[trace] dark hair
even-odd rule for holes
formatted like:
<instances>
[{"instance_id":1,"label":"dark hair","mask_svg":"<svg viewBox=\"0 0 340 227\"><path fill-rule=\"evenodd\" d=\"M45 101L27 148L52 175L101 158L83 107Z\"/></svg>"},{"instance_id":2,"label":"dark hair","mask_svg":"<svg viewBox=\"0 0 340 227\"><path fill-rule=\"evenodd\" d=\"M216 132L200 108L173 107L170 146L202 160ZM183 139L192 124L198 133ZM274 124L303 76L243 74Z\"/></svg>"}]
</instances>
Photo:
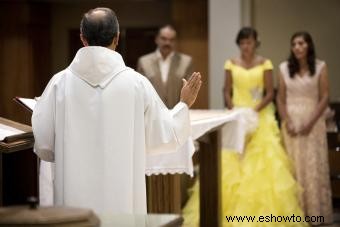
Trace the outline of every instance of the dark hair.
<instances>
[{"instance_id":1,"label":"dark hair","mask_svg":"<svg viewBox=\"0 0 340 227\"><path fill-rule=\"evenodd\" d=\"M307 62L311 77L315 74L316 66L316 56L314 44L311 36L308 32L304 31L300 31L293 34L290 41L291 45L292 46L294 39L298 37L302 37L307 44L308 45L307 56ZM291 49L290 55L288 59L288 64L289 74L291 78L293 78L297 72L298 73L300 70L300 65L294 54L292 50Z\"/></svg>"},{"instance_id":2,"label":"dark hair","mask_svg":"<svg viewBox=\"0 0 340 227\"><path fill-rule=\"evenodd\" d=\"M80 31L81 33L88 43L89 46L101 46L105 47L110 46L112 42L114 37L117 37L119 31L119 27L118 20L115 13L111 9L107 8L96 8L90 10L86 13L84 15L81 21L80 26ZM101 11L105 14L102 16L94 15L94 13L99 11Z\"/></svg>"},{"instance_id":3,"label":"dark hair","mask_svg":"<svg viewBox=\"0 0 340 227\"><path fill-rule=\"evenodd\" d=\"M161 26L158 31L157 36L160 35L161 30L165 28L170 28L168 29L175 31L173 32L177 33L176 28L171 24L166 24L162 26Z\"/></svg>"},{"instance_id":4,"label":"dark hair","mask_svg":"<svg viewBox=\"0 0 340 227\"><path fill-rule=\"evenodd\" d=\"M247 39L251 37L256 41L258 47L260 43L257 39L258 35L256 30L254 28L250 27L243 27L238 33L236 39L236 44L239 45L240 45L241 40L243 39Z\"/></svg>"}]
</instances>

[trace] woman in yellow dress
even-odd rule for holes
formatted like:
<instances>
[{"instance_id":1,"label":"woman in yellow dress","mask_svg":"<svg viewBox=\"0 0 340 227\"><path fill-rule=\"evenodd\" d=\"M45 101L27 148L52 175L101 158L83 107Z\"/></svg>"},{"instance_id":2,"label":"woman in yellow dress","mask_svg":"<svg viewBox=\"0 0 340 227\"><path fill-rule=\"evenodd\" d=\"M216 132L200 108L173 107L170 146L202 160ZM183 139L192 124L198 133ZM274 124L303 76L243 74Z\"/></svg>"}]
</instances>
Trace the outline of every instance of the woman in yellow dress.
<instances>
[{"instance_id":1,"label":"woman in yellow dress","mask_svg":"<svg viewBox=\"0 0 340 227\"><path fill-rule=\"evenodd\" d=\"M253 227L272 226L305 226L303 213L299 205L298 199L299 187L293 176L292 164L285 152L280 137L280 132L275 117L275 109L272 103L273 93L272 65L271 61L256 54L256 49L258 45L256 29L247 27L240 30L237 36L236 41L241 53L240 57L225 61L226 78L225 83L225 101L228 109L240 107L252 108L258 115L258 125L255 131L248 136L242 156L236 152L226 151L222 152L222 220L223 226L249 226ZM198 207L198 192L194 191L194 193L183 210L186 226L194 226L198 224ZM254 221L249 220L250 216L255 217ZM237 218L246 218L242 221Z\"/></svg>"}]
</instances>

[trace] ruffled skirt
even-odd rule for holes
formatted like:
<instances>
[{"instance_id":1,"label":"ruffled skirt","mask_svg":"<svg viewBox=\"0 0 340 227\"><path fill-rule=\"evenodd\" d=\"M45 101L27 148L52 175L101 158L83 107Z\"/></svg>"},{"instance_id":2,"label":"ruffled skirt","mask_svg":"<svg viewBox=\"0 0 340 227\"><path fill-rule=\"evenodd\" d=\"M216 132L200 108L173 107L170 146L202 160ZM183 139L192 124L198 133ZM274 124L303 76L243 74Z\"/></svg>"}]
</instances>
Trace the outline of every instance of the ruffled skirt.
<instances>
[{"instance_id":1,"label":"ruffled skirt","mask_svg":"<svg viewBox=\"0 0 340 227\"><path fill-rule=\"evenodd\" d=\"M241 155L235 152L224 150L222 153L222 181L221 185L222 199L221 203L222 211L221 223L225 226L249 226L253 227L272 226L309 226L304 221L304 216L298 201L298 196L302 191L294 177L292 162L288 157L283 147L278 127L274 115L273 109L267 107L259 115L259 120L258 127L255 132L248 136L244 153ZM199 226L199 198L198 185L198 181L191 190L191 197L183 210L184 222L184 226Z\"/></svg>"}]
</instances>

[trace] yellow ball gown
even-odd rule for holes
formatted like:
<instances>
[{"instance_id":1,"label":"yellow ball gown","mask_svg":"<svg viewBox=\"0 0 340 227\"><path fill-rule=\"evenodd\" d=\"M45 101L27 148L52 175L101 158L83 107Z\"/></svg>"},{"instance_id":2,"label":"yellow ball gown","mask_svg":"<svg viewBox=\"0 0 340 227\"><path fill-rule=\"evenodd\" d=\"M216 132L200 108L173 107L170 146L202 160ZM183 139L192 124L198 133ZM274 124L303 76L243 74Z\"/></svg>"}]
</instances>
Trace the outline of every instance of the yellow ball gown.
<instances>
[{"instance_id":1,"label":"yellow ball gown","mask_svg":"<svg viewBox=\"0 0 340 227\"><path fill-rule=\"evenodd\" d=\"M298 201L298 193L301 193L301 189L294 178L292 162L288 157L283 147L278 126L275 117L275 110L273 104L269 104L258 113L259 120L257 129L247 138L243 155L230 151L222 151L222 186L221 190L222 194L222 212L221 223L225 226L247 226L252 227L273 226L309 226L304 222L304 216ZM266 59L262 64L249 69L244 68L235 64L228 60L225 64L225 69L231 71L233 86L233 103L235 107L245 107L254 108L261 100L264 89L264 71L273 69L271 61ZM199 181L193 187L191 192L192 194L183 210L184 226L199 226L199 195L198 188ZM256 217L255 221L228 221L226 217L240 216L243 217L251 215ZM281 220L283 216L289 218L290 216L290 221ZM261 215L264 219L259 219Z\"/></svg>"}]
</instances>

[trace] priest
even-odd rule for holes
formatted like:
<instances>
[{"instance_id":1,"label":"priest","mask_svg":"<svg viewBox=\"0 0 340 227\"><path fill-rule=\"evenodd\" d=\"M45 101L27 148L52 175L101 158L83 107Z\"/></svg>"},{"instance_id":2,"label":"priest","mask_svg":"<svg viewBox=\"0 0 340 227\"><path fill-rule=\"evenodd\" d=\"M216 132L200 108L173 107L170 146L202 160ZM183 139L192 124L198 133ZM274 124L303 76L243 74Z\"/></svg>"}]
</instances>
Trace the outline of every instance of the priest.
<instances>
[{"instance_id":1,"label":"priest","mask_svg":"<svg viewBox=\"0 0 340 227\"><path fill-rule=\"evenodd\" d=\"M115 51L119 38L119 25L116 15L110 8L95 8L83 15L80 27L80 37L84 47L79 50L72 62L67 68L53 76L36 105L32 117L32 126L35 139L35 152L43 160L54 163L55 168L53 172L54 188L53 205L60 205L91 208L98 214L129 213L146 214L146 192L145 181L146 159L147 155L156 156L162 154L163 158L178 151L180 146L190 143L190 122L188 108L194 103L201 85L201 77L199 73L193 73L188 81L183 80L183 87L180 94L181 100L172 110L167 109L148 80L143 76L126 66L120 54ZM164 164L164 171L170 168L163 162L157 164L156 171L164 173L160 168ZM46 175L47 168L43 168L41 174Z\"/></svg>"}]
</instances>

